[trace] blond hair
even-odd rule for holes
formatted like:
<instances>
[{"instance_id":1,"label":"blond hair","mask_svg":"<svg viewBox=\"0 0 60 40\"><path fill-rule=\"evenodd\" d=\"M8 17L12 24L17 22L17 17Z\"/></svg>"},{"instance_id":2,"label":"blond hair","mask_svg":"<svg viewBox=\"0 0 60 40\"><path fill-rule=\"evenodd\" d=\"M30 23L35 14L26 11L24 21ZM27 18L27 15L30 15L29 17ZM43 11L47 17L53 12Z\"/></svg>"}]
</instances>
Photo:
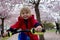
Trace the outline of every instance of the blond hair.
<instances>
[{"instance_id":1,"label":"blond hair","mask_svg":"<svg viewBox=\"0 0 60 40\"><path fill-rule=\"evenodd\" d=\"M24 11L25 11L31 14L31 10L27 7L23 7L20 12L20 16L23 12Z\"/></svg>"}]
</instances>

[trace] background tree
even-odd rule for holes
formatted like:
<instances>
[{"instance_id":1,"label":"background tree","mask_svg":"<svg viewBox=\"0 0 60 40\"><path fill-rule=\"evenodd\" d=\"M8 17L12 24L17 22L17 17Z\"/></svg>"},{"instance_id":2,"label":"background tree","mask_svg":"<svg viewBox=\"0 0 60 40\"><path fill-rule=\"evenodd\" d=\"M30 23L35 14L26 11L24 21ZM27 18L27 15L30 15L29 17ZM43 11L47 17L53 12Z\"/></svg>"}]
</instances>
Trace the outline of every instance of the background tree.
<instances>
[{"instance_id":1,"label":"background tree","mask_svg":"<svg viewBox=\"0 0 60 40\"><path fill-rule=\"evenodd\" d=\"M2 30L1 33L3 37L4 29L4 20L10 18L10 15L6 14L8 13L4 13L7 11L3 12L0 14L1 24L2 28L1 26Z\"/></svg>"},{"instance_id":2,"label":"background tree","mask_svg":"<svg viewBox=\"0 0 60 40\"><path fill-rule=\"evenodd\" d=\"M35 6L34 7L35 11L37 20L41 23L40 15L39 8L40 0L32 0L28 2L31 3Z\"/></svg>"}]
</instances>

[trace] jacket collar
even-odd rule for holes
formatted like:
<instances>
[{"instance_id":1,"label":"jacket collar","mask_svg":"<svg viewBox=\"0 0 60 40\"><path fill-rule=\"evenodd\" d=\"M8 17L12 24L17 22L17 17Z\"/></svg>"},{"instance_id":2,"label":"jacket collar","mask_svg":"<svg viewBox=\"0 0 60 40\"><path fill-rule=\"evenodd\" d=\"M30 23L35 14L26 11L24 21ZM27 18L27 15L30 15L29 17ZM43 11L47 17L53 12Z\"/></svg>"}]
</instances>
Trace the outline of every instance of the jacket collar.
<instances>
[{"instance_id":1,"label":"jacket collar","mask_svg":"<svg viewBox=\"0 0 60 40\"><path fill-rule=\"evenodd\" d=\"M18 21L20 21L24 20L20 15L18 18ZM34 15L33 15L29 17L28 20L34 19Z\"/></svg>"}]
</instances>

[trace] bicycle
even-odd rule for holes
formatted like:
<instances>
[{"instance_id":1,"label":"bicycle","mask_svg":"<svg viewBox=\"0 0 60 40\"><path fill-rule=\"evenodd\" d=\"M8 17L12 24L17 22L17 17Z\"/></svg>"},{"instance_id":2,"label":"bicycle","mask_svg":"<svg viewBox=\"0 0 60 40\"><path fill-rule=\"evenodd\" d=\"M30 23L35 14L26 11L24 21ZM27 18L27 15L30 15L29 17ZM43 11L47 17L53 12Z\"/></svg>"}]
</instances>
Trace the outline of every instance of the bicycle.
<instances>
[{"instance_id":1,"label":"bicycle","mask_svg":"<svg viewBox=\"0 0 60 40\"><path fill-rule=\"evenodd\" d=\"M23 37L23 40L30 40L30 37L29 36L24 34L24 32L30 32L34 34L41 35L45 34L43 32L39 32L35 31L34 27L33 29L29 30L21 30L17 32L19 33L18 36L17 40L22 40ZM12 40L13 36L12 38L9 38Z\"/></svg>"}]
</instances>

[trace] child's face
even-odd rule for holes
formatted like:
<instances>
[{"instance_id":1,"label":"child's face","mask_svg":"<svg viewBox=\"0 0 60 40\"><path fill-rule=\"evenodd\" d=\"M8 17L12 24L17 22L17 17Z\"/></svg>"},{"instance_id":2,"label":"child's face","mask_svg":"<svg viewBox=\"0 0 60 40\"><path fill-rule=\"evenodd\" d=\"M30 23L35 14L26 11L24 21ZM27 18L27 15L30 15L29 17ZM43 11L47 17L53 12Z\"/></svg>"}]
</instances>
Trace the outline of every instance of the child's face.
<instances>
[{"instance_id":1,"label":"child's face","mask_svg":"<svg viewBox=\"0 0 60 40\"><path fill-rule=\"evenodd\" d=\"M23 19L28 19L31 15L29 12L25 11L24 11L20 14L21 16L21 17L25 18Z\"/></svg>"}]
</instances>

